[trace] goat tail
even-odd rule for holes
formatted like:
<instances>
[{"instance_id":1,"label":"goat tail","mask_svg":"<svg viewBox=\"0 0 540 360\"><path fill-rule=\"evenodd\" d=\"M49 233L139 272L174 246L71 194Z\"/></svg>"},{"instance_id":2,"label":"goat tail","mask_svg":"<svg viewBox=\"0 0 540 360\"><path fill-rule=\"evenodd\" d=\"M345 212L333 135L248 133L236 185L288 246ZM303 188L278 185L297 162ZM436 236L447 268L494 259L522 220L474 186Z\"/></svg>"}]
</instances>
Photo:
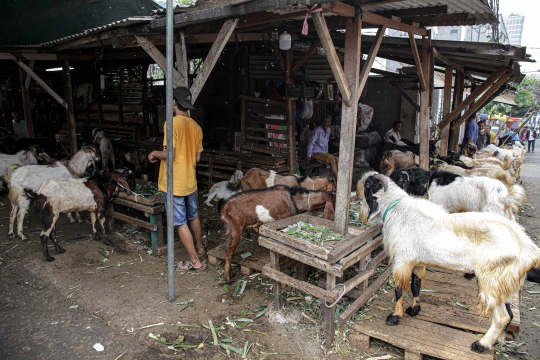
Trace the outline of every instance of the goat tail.
<instances>
[{"instance_id":1,"label":"goat tail","mask_svg":"<svg viewBox=\"0 0 540 360\"><path fill-rule=\"evenodd\" d=\"M13 172L14 171L19 168L21 167L21 165L15 164L9 167L7 171L4 179L5 183L9 185L11 181L11 176Z\"/></svg>"},{"instance_id":2,"label":"goat tail","mask_svg":"<svg viewBox=\"0 0 540 360\"><path fill-rule=\"evenodd\" d=\"M525 190L522 186L518 185L512 185L508 190L508 197L505 197L503 200L507 206L515 212L517 212L524 202L526 198L526 194Z\"/></svg>"}]
</instances>

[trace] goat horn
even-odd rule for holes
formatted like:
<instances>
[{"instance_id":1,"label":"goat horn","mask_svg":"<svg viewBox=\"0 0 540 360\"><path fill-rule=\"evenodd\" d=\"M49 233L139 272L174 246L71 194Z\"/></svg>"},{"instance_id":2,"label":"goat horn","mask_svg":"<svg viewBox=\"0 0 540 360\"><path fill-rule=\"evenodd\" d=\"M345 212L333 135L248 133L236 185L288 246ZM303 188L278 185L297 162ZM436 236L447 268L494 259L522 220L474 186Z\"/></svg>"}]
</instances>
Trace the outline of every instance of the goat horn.
<instances>
[{"instance_id":1,"label":"goat horn","mask_svg":"<svg viewBox=\"0 0 540 360\"><path fill-rule=\"evenodd\" d=\"M373 178L379 180L383 183L384 191L385 192L387 191L388 187L388 182L386 178L386 177L381 174L377 174L373 176Z\"/></svg>"}]
</instances>

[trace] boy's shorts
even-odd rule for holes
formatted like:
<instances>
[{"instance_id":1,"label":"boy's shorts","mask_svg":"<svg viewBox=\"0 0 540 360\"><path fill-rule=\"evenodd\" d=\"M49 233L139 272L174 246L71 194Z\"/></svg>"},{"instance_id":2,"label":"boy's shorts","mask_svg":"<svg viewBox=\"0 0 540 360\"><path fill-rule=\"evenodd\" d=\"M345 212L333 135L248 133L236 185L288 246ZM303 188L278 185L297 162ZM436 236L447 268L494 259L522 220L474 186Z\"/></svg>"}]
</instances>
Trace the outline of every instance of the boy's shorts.
<instances>
[{"instance_id":1,"label":"boy's shorts","mask_svg":"<svg viewBox=\"0 0 540 360\"><path fill-rule=\"evenodd\" d=\"M197 190L195 192L187 196L173 196L173 209L174 226L178 226L183 225L190 221L194 219L198 216L198 207ZM165 207L167 210L167 193L162 193L164 201Z\"/></svg>"}]
</instances>

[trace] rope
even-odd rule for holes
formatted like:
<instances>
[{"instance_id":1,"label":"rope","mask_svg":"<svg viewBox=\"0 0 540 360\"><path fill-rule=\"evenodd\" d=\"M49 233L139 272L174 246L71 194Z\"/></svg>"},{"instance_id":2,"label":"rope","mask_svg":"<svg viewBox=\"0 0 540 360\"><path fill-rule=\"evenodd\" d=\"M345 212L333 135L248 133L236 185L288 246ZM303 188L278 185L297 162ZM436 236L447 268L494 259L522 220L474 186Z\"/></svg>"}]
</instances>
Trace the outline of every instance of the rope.
<instances>
[{"instance_id":1,"label":"rope","mask_svg":"<svg viewBox=\"0 0 540 360\"><path fill-rule=\"evenodd\" d=\"M311 192L308 192L308 212L312 211L311 210L310 201Z\"/></svg>"},{"instance_id":2,"label":"rope","mask_svg":"<svg viewBox=\"0 0 540 360\"><path fill-rule=\"evenodd\" d=\"M138 203L138 197L141 196L139 197L144 197L144 195L136 193L130 189L129 190L131 192L135 197L135 202ZM128 190L124 186L119 183L117 183L118 186L125 190Z\"/></svg>"},{"instance_id":3,"label":"rope","mask_svg":"<svg viewBox=\"0 0 540 360\"><path fill-rule=\"evenodd\" d=\"M344 284L340 283L341 284L337 284L336 287L340 285L343 287L343 291L342 293L335 302L330 305L329 306L326 302L326 300L324 304L327 308L331 308L337 304L342 298L345 294L346 290L346 286Z\"/></svg>"},{"instance_id":4,"label":"rope","mask_svg":"<svg viewBox=\"0 0 540 360\"><path fill-rule=\"evenodd\" d=\"M315 190L314 185L314 181L311 177L310 179L312 183L312 190Z\"/></svg>"},{"instance_id":5,"label":"rope","mask_svg":"<svg viewBox=\"0 0 540 360\"><path fill-rule=\"evenodd\" d=\"M302 34L304 35L308 35L308 23L307 19L309 14L317 12L321 12L323 9L321 8L315 9L317 6L317 4L316 4L306 11L305 17L302 29Z\"/></svg>"}]
</instances>

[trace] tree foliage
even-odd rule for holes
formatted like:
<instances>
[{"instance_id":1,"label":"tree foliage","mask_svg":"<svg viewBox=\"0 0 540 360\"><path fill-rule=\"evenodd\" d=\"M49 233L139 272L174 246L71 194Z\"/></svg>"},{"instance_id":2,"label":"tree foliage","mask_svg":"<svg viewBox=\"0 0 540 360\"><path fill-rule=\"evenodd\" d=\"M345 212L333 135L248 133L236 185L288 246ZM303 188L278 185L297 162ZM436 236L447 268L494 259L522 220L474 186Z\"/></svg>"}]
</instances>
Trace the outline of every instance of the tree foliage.
<instances>
[{"instance_id":1,"label":"tree foliage","mask_svg":"<svg viewBox=\"0 0 540 360\"><path fill-rule=\"evenodd\" d=\"M510 115L512 108L511 106L502 103L494 102L493 101L489 103L484 107L482 112L485 113L489 114L490 116L491 117L495 115Z\"/></svg>"},{"instance_id":2,"label":"tree foliage","mask_svg":"<svg viewBox=\"0 0 540 360\"><path fill-rule=\"evenodd\" d=\"M521 107L534 105L532 106L538 110L540 102L540 77L536 75L527 75L519 85L518 85L515 97L515 102Z\"/></svg>"}]
</instances>

